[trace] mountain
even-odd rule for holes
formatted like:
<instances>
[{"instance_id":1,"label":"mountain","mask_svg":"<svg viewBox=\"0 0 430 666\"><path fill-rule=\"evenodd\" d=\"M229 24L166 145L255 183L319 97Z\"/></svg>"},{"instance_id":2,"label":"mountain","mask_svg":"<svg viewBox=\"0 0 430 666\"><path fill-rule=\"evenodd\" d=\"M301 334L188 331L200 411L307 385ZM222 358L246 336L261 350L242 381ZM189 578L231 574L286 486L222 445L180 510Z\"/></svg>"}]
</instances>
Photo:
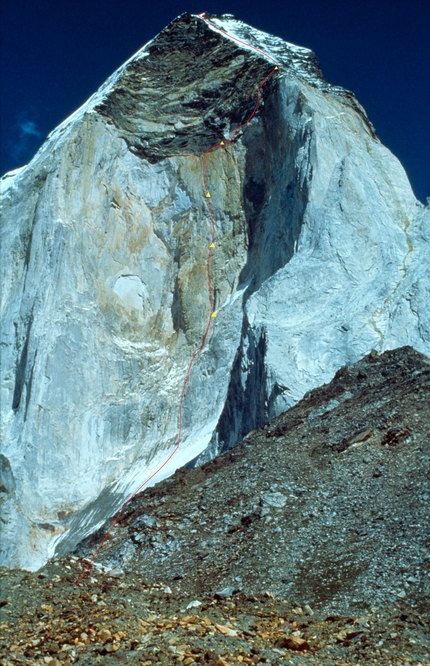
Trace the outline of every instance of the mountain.
<instances>
[{"instance_id":1,"label":"mountain","mask_svg":"<svg viewBox=\"0 0 430 666\"><path fill-rule=\"evenodd\" d=\"M190 461L201 464L237 443L248 433L293 406L308 391L330 380L338 369L368 353L410 345L423 354L430 354L430 210L415 199L405 173L396 158L380 143L365 112L351 93L324 81L315 54L243 24L232 16L181 15L112 75L86 103L52 133L30 164L2 178L2 498L3 530L1 563L35 570L54 554L67 552L98 527L174 452L178 436L180 399L189 365L210 326L205 345L193 363L183 399L181 446L152 484ZM210 304L207 272L208 252L211 260L210 274L214 313ZM213 238L207 193L214 215L215 247L209 250ZM206 184L202 160L205 153Z\"/></svg>"}]
</instances>

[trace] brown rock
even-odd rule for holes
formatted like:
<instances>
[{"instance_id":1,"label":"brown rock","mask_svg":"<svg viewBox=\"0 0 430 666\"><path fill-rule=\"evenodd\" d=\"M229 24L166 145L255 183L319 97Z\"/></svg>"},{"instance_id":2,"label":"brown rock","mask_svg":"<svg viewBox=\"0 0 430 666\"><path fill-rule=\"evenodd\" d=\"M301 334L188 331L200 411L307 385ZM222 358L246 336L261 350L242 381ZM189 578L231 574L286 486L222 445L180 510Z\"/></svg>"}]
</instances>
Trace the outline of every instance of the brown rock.
<instances>
[{"instance_id":1,"label":"brown rock","mask_svg":"<svg viewBox=\"0 0 430 666\"><path fill-rule=\"evenodd\" d=\"M45 649L51 654L55 654L59 652L60 651L60 647L58 643L56 642L52 642L50 643L45 645Z\"/></svg>"},{"instance_id":2,"label":"brown rock","mask_svg":"<svg viewBox=\"0 0 430 666\"><path fill-rule=\"evenodd\" d=\"M187 616L183 618L182 617L181 624L183 623L186 624L194 622L196 620L196 616L194 615L190 616Z\"/></svg>"},{"instance_id":3,"label":"brown rock","mask_svg":"<svg viewBox=\"0 0 430 666\"><path fill-rule=\"evenodd\" d=\"M103 641L106 641L110 639L111 637L111 633L109 629L102 629L98 634L98 638Z\"/></svg>"},{"instance_id":4,"label":"brown rock","mask_svg":"<svg viewBox=\"0 0 430 666\"><path fill-rule=\"evenodd\" d=\"M195 624L190 624L187 626L187 630L190 632L195 632L201 634L199 635L203 635L206 633L206 629L203 626Z\"/></svg>"},{"instance_id":5,"label":"brown rock","mask_svg":"<svg viewBox=\"0 0 430 666\"><path fill-rule=\"evenodd\" d=\"M221 633L228 636L235 637L237 636L237 631L234 630L224 625L215 624L216 629Z\"/></svg>"},{"instance_id":6,"label":"brown rock","mask_svg":"<svg viewBox=\"0 0 430 666\"><path fill-rule=\"evenodd\" d=\"M275 644L277 648L285 648L291 650L301 651L310 649L309 643L305 640L301 638L294 636L286 636L277 640Z\"/></svg>"}]
</instances>

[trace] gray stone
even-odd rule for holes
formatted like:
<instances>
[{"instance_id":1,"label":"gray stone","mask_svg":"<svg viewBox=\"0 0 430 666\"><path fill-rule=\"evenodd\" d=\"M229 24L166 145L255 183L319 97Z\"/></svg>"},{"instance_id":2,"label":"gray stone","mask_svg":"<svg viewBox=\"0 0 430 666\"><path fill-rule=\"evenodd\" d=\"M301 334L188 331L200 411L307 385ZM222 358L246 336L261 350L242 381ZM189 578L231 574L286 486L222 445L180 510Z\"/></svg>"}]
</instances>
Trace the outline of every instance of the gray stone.
<instances>
[{"instance_id":1,"label":"gray stone","mask_svg":"<svg viewBox=\"0 0 430 666\"><path fill-rule=\"evenodd\" d=\"M121 578L125 576L125 574L123 570L118 568L114 568L109 571L109 576L113 578Z\"/></svg>"},{"instance_id":2,"label":"gray stone","mask_svg":"<svg viewBox=\"0 0 430 666\"><path fill-rule=\"evenodd\" d=\"M228 598L232 596L235 591L236 588L232 586L229 586L218 592L216 596L224 598Z\"/></svg>"},{"instance_id":3,"label":"gray stone","mask_svg":"<svg viewBox=\"0 0 430 666\"><path fill-rule=\"evenodd\" d=\"M264 505L275 508L282 508L286 503L286 496L279 492L266 492L261 495L261 500Z\"/></svg>"},{"instance_id":4,"label":"gray stone","mask_svg":"<svg viewBox=\"0 0 430 666\"><path fill-rule=\"evenodd\" d=\"M186 606L186 609L190 609L193 608L198 607L203 604L199 600L195 600L191 602Z\"/></svg>"}]
</instances>

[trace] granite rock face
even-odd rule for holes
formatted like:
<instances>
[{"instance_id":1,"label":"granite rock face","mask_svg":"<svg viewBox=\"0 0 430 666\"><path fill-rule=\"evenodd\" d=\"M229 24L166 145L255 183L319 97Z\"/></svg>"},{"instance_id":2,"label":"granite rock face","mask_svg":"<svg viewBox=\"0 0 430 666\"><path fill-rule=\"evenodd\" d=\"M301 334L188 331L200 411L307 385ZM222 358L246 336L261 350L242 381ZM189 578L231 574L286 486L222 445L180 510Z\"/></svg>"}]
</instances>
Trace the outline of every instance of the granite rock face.
<instances>
[{"instance_id":1,"label":"granite rock face","mask_svg":"<svg viewBox=\"0 0 430 666\"><path fill-rule=\"evenodd\" d=\"M264 86L258 114L233 143L210 154L207 164L217 235L211 270L217 313L206 347L193 368L185 397L183 444L157 481L190 460L206 461L299 400L308 390L329 380L340 366L357 360L373 348L381 351L407 344L424 353L430 353L430 210L415 199L401 164L379 141L365 113L352 94L325 82L313 53L256 30L227 15L208 23L187 13L177 19L118 70L86 103L51 134L30 164L2 178L2 483L2 564L37 570L53 553L62 554L103 523L172 451L177 439L179 398L189 360L201 342L209 313L206 260L211 228L204 195L201 158L205 149L228 138L253 110L260 82L273 68L273 61L233 39L237 37L279 61L279 69Z\"/></svg>"}]
</instances>

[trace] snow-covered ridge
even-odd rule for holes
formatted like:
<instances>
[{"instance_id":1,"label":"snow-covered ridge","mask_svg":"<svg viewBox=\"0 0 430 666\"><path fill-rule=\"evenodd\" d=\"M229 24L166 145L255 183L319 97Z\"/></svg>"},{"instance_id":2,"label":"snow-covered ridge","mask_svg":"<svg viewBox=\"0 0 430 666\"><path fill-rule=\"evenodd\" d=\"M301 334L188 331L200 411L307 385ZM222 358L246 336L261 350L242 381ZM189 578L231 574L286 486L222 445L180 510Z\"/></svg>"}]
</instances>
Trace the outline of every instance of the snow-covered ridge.
<instances>
[{"instance_id":1,"label":"snow-covered ridge","mask_svg":"<svg viewBox=\"0 0 430 666\"><path fill-rule=\"evenodd\" d=\"M298 75L307 79L313 83L318 84L324 83L323 76L319 66L318 60L312 50L289 43L284 40L254 28L237 19L233 16L227 14L220 17L212 17L209 13L202 18L207 17L210 22L228 34L233 38L238 38L243 42L249 43L250 50L255 47L265 52L277 60L277 62L292 70ZM248 48L241 44L242 48Z\"/></svg>"}]
</instances>

